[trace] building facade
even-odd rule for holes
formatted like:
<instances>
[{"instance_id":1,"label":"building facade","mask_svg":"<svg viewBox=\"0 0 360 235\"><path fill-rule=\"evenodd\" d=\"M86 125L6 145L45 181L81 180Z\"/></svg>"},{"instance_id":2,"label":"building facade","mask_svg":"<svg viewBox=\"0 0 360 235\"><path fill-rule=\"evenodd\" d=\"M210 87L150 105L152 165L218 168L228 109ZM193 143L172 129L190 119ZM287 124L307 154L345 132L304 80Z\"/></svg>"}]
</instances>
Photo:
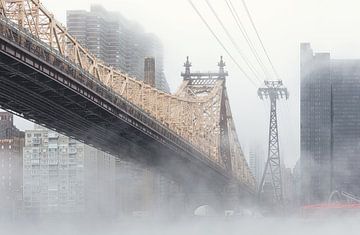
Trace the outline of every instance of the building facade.
<instances>
[{"instance_id":1,"label":"building facade","mask_svg":"<svg viewBox=\"0 0 360 235\"><path fill-rule=\"evenodd\" d=\"M25 215L32 216L33 218L45 216L79 215L97 214L105 210L112 211L115 198L114 184L115 172L115 159L111 156L70 138L37 125L34 130L27 130L25 133L25 145L23 153L23 202Z\"/></svg>"},{"instance_id":2,"label":"building facade","mask_svg":"<svg viewBox=\"0 0 360 235\"><path fill-rule=\"evenodd\" d=\"M120 13L107 11L102 7L98 5L92 5L90 11L78 10L72 10L67 12L67 26L70 33L79 40L79 42L90 50L93 54L106 63L140 80L144 80L144 59L147 57L154 57L156 62L156 76L155 85L159 89L169 93L169 87L164 75L163 66L163 48L159 39L154 35L145 33L142 27L137 23L126 20Z\"/></svg>"},{"instance_id":3,"label":"building facade","mask_svg":"<svg viewBox=\"0 0 360 235\"><path fill-rule=\"evenodd\" d=\"M259 146L253 146L250 148L249 155L249 167L252 173L255 177L258 184L259 184L263 175L264 168L266 159L264 153Z\"/></svg>"},{"instance_id":4,"label":"building facade","mask_svg":"<svg viewBox=\"0 0 360 235\"><path fill-rule=\"evenodd\" d=\"M301 132L301 162L302 200L303 204L326 202L331 192L335 190L344 191L356 195L360 195L360 159L359 155L360 149L360 60L339 60L330 58L330 53L316 53L314 54L309 43L302 43L301 48Z\"/></svg>"},{"instance_id":5,"label":"building facade","mask_svg":"<svg viewBox=\"0 0 360 235\"><path fill-rule=\"evenodd\" d=\"M0 112L0 220L5 219L13 218L18 215L21 208L22 194L22 154L24 143L24 133L18 130L14 125L13 115L7 112Z\"/></svg>"}]
</instances>

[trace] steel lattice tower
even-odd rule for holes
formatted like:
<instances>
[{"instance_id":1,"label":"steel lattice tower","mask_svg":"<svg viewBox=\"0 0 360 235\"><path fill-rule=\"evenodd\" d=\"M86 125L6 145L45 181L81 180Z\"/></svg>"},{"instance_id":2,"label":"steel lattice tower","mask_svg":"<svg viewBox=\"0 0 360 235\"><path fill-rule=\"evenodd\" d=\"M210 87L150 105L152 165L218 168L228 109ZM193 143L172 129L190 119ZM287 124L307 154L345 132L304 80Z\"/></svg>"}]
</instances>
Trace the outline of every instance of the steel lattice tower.
<instances>
[{"instance_id":1,"label":"steel lattice tower","mask_svg":"<svg viewBox=\"0 0 360 235\"><path fill-rule=\"evenodd\" d=\"M281 80L276 81L265 81L265 87L258 89L258 94L261 99L270 99L270 119L269 132L268 153L268 157L263 174L261 181L259 185L259 190L258 192L260 197L263 190L266 175L270 173L274 192L274 197L275 201L282 203L283 201L283 193L282 182L281 167L279 145L278 131L277 114L277 100L284 99L282 98L288 99L289 95L287 88L283 87L283 84Z\"/></svg>"}]
</instances>

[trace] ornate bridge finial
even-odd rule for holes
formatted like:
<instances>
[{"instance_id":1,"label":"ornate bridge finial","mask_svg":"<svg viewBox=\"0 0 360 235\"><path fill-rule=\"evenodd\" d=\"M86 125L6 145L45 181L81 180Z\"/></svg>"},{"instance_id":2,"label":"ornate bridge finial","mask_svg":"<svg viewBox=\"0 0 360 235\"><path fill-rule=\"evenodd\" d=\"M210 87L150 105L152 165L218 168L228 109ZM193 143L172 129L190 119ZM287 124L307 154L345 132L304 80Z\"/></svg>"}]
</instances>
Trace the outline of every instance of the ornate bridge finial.
<instances>
[{"instance_id":1,"label":"ornate bridge finial","mask_svg":"<svg viewBox=\"0 0 360 235\"><path fill-rule=\"evenodd\" d=\"M187 56L187 57L186 63L184 63L185 71L185 75L184 73L185 77L190 77L190 67L192 67L192 65L189 61L189 56Z\"/></svg>"},{"instance_id":2,"label":"ornate bridge finial","mask_svg":"<svg viewBox=\"0 0 360 235\"><path fill-rule=\"evenodd\" d=\"M223 60L223 56L220 57L220 62L218 63L220 76L222 77L226 77L224 76L225 72L224 67L226 66L225 62Z\"/></svg>"}]
</instances>

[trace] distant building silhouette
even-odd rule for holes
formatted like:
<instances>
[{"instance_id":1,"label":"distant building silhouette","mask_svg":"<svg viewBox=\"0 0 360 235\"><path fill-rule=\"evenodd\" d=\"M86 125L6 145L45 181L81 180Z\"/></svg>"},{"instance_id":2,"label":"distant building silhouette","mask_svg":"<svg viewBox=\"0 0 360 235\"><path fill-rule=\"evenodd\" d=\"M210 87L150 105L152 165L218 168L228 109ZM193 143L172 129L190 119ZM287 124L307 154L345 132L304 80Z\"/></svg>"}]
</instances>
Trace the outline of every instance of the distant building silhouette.
<instances>
[{"instance_id":1,"label":"distant building silhouette","mask_svg":"<svg viewBox=\"0 0 360 235\"><path fill-rule=\"evenodd\" d=\"M67 11L67 26L70 34L76 37L82 45L88 48L93 54L106 63L134 77L139 80L144 80L144 59L147 57L154 57L156 62L155 85L159 89L169 93L169 87L164 75L163 66L163 48L159 39L154 34L145 33L141 26L124 18L120 13L107 11L101 6L92 4L90 12L83 10L71 10Z\"/></svg>"},{"instance_id":2,"label":"distant building silhouette","mask_svg":"<svg viewBox=\"0 0 360 235\"><path fill-rule=\"evenodd\" d=\"M258 146L251 146L249 153L249 166L252 173L255 177L257 182L257 184L259 184L263 175L264 168L266 159L265 155L261 148Z\"/></svg>"},{"instance_id":3,"label":"distant building silhouette","mask_svg":"<svg viewBox=\"0 0 360 235\"><path fill-rule=\"evenodd\" d=\"M22 195L22 163L23 165L22 154L24 143L24 133L18 130L14 125L13 114L6 112L0 112L0 220L3 218L12 218L17 215L21 209Z\"/></svg>"}]
</instances>

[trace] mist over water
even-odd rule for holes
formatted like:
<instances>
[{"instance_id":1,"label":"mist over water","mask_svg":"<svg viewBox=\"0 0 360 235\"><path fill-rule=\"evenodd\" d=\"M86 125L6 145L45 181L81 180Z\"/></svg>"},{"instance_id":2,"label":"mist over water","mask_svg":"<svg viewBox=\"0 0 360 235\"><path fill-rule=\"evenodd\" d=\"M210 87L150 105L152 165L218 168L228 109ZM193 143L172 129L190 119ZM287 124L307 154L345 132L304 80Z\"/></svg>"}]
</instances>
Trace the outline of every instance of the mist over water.
<instances>
[{"instance_id":1,"label":"mist over water","mask_svg":"<svg viewBox=\"0 0 360 235\"><path fill-rule=\"evenodd\" d=\"M14 223L1 224L0 233L10 235L24 234L29 235L45 235L49 234L58 235L62 234L73 235L114 235L118 234L135 235L181 235L185 234L190 235L202 235L209 234L220 235L224 234L231 235L239 234L260 235L267 234L286 235L290 234L297 235L329 235L342 234L353 235L358 234L360 227L359 221L360 216L352 217L312 218L285 217L273 218L221 218L217 217L209 218L188 218L174 221L153 219L149 220L137 219L122 221L106 221L99 219L92 221L87 221L73 220L71 223L62 221L43 222L39 222Z\"/></svg>"}]
</instances>

